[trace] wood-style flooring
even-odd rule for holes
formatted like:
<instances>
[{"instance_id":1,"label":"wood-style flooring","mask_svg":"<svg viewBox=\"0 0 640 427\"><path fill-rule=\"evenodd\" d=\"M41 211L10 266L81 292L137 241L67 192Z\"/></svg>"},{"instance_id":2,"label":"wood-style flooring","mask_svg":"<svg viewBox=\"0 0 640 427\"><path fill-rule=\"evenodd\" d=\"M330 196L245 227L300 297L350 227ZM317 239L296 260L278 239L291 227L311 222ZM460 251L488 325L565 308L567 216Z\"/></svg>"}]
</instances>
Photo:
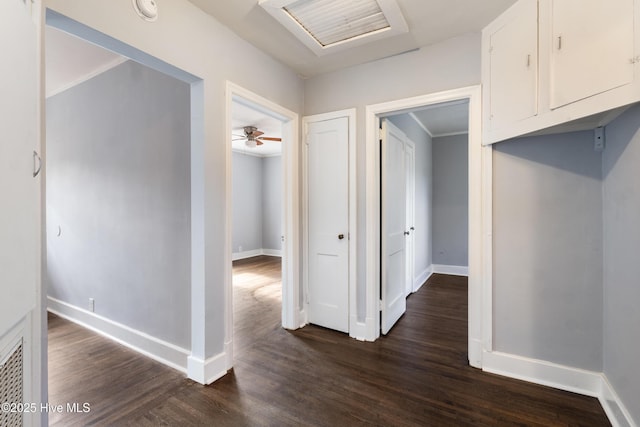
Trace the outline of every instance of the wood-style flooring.
<instances>
[{"instance_id":1,"label":"wood-style flooring","mask_svg":"<svg viewBox=\"0 0 640 427\"><path fill-rule=\"evenodd\" d=\"M296 331L280 329L279 261L265 256L234 263L235 303L235 365L231 372L210 386L202 386L187 379L180 373L87 330L55 316L49 315L49 403L90 402L92 411L81 414L50 414L50 424L60 426L111 425L152 426L370 426L609 426L609 422L596 399L485 373L468 366L466 353L467 337L467 287L465 278L437 274L407 300L407 311L389 335L373 343L358 342L344 334L311 325Z\"/></svg>"}]
</instances>

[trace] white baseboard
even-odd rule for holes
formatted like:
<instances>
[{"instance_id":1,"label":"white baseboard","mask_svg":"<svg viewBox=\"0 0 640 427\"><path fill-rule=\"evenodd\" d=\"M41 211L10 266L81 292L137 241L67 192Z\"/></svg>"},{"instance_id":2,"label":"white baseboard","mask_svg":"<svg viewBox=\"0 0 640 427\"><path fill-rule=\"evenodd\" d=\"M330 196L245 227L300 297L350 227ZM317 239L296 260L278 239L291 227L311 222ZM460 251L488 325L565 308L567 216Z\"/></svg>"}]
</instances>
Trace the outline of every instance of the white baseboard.
<instances>
[{"instance_id":1,"label":"white baseboard","mask_svg":"<svg viewBox=\"0 0 640 427\"><path fill-rule=\"evenodd\" d=\"M367 326L365 322L357 322L357 315L351 315L349 325L349 335L350 337L360 341L366 341L367 331Z\"/></svg>"},{"instance_id":2,"label":"white baseboard","mask_svg":"<svg viewBox=\"0 0 640 427\"><path fill-rule=\"evenodd\" d=\"M483 366L483 350L482 341L475 339L468 339L468 357L469 365L473 367L481 369Z\"/></svg>"},{"instance_id":3,"label":"white baseboard","mask_svg":"<svg viewBox=\"0 0 640 427\"><path fill-rule=\"evenodd\" d=\"M205 360L191 356L188 357L188 361L187 374L189 378L203 385L207 385L212 383L226 374L228 370L227 368L228 362L227 354L224 352Z\"/></svg>"},{"instance_id":4,"label":"white baseboard","mask_svg":"<svg viewBox=\"0 0 640 427\"><path fill-rule=\"evenodd\" d=\"M282 250L272 249L262 249L263 255L279 257L282 257Z\"/></svg>"},{"instance_id":5,"label":"white baseboard","mask_svg":"<svg viewBox=\"0 0 640 427\"><path fill-rule=\"evenodd\" d=\"M637 425L632 418L630 414L607 379L606 375L602 374L602 386L600 395L598 398L607 416L613 427L637 427Z\"/></svg>"},{"instance_id":6,"label":"white baseboard","mask_svg":"<svg viewBox=\"0 0 640 427\"><path fill-rule=\"evenodd\" d=\"M369 341L372 342L376 340L379 336L379 328L380 327L376 328L376 319L372 317L367 317L365 320L366 333L365 334L365 341Z\"/></svg>"},{"instance_id":7,"label":"white baseboard","mask_svg":"<svg viewBox=\"0 0 640 427\"><path fill-rule=\"evenodd\" d=\"M432 273L443 274L463 276L468 276L469 272L468 266L443 265L437 264L432 264Z\"/></svg>"},{"instance_id":8,"label":"white baseboard","mask_svg":"<svg viewBox=\"0 0 640 427\"><path fill-rule=\"evenodd\" d=\"M259 249L251 250L247 251L237 252L232 253L232 261L249 258L262 255L272 256L276 256L281 257L283 251L275 249L266 249L263 248Z\"/></svg>"},{"instance_id":9,"label":"white baseboard","mask_svg":"<svg viewBox=\"0 0 640 427\"><path fill-rule=\"evenodd\" d=\"M135 351L182 372L187 374L187 361L190 351L104 317L48 296L48 311L115 341Z\"/></svg>"},{"instance_id":10,"label":"white baseboard","mask_svg":"<svg viewBox=\"0 0 640 427\"><path fill-rule=\"evenodd\" d=\"M499 352L488 352L484 351L482 361L482 369L488 372L576 393L598 398L607 416L614 427L637 427L630 414L603 373L574 368L545 361Z\"/></svg>"},{"instance_id":11,"label":"white baseboard","mask_svg":"<svg viewBox=\"0 0 640 427\"><path fill-rule=\"evenodd\" d=\"M429 265L427 268L414 279L413 292L417 292L433 273L433 265Z\"/></svg>"},{"instance_id":12,"label":"white baseboard","mask_svg":"<svg viewBox=\"0 0 640 427\"><path fill-rule=\"evenodd\" d=\"M485 371L563 390L595 397L599 396L601 383L601 373L575 368L540 360L499 352L483 352L482 369Z\"/></svg>"}]
</instances>

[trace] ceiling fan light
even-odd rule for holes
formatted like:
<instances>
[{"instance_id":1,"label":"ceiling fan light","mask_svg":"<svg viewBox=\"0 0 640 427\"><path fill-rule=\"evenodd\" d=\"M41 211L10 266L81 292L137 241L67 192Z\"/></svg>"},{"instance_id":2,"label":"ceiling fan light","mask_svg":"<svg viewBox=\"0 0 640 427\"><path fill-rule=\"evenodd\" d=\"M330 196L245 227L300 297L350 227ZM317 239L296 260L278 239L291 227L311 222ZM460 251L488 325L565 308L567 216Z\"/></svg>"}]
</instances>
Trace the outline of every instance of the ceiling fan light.
<instances>
[{"instance_id":1,"label":"ceiling fan light","mask_svg":"<svg viewBox=\"0 0 640 427\"><path fill-rule=\"evenodd\" d=\"M257 145L257 143L255 139L247 139L245 145L250 148L255 148Z\"/></svg>"}]
</instances>

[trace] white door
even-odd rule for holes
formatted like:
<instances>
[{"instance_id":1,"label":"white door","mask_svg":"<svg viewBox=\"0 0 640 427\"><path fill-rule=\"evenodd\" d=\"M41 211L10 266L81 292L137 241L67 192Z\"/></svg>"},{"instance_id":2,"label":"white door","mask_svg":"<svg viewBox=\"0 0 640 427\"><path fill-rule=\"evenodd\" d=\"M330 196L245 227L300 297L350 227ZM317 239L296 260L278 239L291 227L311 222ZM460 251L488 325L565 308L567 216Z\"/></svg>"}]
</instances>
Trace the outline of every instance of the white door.
<instances>
[{"instance_id":1,"label":"white door","mask_svg":"<svg viewBox=\"0 0 640 427\"><path fill-rule=\"evenodd\" d=\"M349 293L348 284L349 270L348 265L349 242L348 217L349 188L348 173L348 117L343 117L329 120L308 123L307 133L308 197L308 251L309 255L308 268L308 319L310 323L344 332L349 332Z\"/></svg>"},{"instance_id":2,"label":"white door","mask_svg":"<svg viewBox=\"0 0 640 427\"><path fill-rule=\"evenodd\" d=\"M407 296L413 292L414 271L415 259L415 168L415 144L407 138L405 146L406 198L406 220L405 222L408 234L406 237L406 274L405 283L406 281L405 295Z\"/></svg>"},{"instance_id":3,"label":"white door","mask_svg":"<svg viewBox=\"0 0 640 427\"><path fill-rule=\"evenodd\" d=\"M30 15L31 3L17 0L1 0L0 5L0 51L4 55L0 65L0 173L0 285L3 295L0 299L0 338L33 309L39 307L36 297L36 290L39 274L39 194L40 178L33 176L34 166L38 167L38 159L33 157L38 145L38 82L37 31Z\"/></svg>"},{"instance_id":4,"label":"white door","mask_svg":"<svg viewBox=\"0 0 640 427\"><path fill-rule=\"evenodd\" d=\"M382 119L381 140L381 175L382 179L381 198L381 296L382 302L381 331L386 335L393 326L406 310L405 278L406 272L405 250L406 224L406 211L405 135L389 121Z\"/></svg>"}]
</instances>

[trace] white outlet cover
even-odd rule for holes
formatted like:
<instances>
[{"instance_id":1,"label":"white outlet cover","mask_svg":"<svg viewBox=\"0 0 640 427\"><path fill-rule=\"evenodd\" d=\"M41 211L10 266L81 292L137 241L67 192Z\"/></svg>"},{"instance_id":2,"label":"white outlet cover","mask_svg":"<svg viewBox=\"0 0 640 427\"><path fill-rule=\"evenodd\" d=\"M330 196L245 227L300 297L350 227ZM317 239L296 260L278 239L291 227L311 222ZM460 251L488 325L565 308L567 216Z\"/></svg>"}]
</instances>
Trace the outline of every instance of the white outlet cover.
<instances>
[{"instance_id":1,"label":"white outlet cover","mask_svg":"<svg viewBox=\"0 0 640 427\"><path fill-rule=\"evenodd\" d=\"M155 21L158 16L158 6L155 0L132 0L135 11L137 12L139 16L148 21Z\"/></svg>"}]
</instances>

